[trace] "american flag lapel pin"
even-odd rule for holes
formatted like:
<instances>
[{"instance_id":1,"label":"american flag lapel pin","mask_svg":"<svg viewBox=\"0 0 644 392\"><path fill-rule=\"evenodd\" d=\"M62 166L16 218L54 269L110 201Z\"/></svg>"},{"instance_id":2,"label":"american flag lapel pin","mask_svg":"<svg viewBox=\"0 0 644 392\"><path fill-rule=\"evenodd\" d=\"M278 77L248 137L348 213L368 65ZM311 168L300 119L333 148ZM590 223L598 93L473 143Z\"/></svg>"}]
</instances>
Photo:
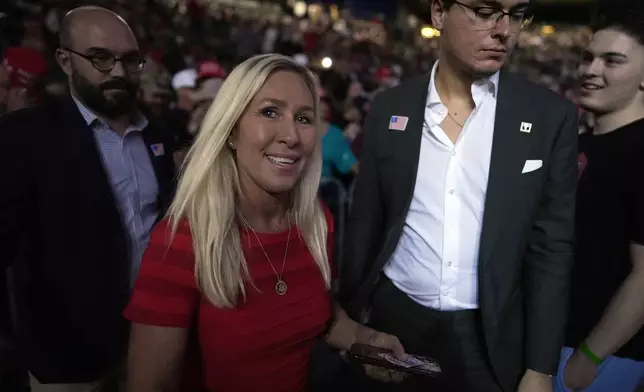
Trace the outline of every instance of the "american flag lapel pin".
<instances>
[{"instance_id":1,"label":"american flag lapel pin","mask_svg":"<svg viewBox=\"0 0 644 392\"><path fill-rule=\"evenodd\" d=\"M388 130L402 131L405 131L408 121L408 117L400 116L394 116L396 115L392 116L391 117Z\"/></svg>"},{"instance_id":2,"label":"american flag lapel pin","mask_svg":"<svg viewBox=\"0 0 644 392\"><path fill-rule=\"evenodd\" d=\"M165 153L163 143L157 143L150 145L150 147L152 152L155 157L163 156Z\"/></svg>"}]
</instances>

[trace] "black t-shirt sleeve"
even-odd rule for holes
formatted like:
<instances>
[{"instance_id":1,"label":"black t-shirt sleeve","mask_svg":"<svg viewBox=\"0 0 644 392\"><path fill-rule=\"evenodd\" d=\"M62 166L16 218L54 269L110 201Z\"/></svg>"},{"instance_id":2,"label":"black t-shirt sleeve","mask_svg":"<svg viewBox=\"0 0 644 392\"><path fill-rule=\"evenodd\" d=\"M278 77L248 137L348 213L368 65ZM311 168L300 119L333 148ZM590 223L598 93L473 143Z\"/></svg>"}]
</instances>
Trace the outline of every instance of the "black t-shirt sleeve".
<instances>
[{"instance_id":1,"label":"black t-shirt sleeve","mask_svg":"<svg viewBox=\"0 0 644 392\"><path fill-rule=\"evenodd\" d=\"M644 143L641 143L642 150L631 162L628 169L629 174L629 185L628 183L629 195L628 199L630 203L627 216L628 222L628 233L630 241L644 246Z\"/></svg>"}]
</instances>

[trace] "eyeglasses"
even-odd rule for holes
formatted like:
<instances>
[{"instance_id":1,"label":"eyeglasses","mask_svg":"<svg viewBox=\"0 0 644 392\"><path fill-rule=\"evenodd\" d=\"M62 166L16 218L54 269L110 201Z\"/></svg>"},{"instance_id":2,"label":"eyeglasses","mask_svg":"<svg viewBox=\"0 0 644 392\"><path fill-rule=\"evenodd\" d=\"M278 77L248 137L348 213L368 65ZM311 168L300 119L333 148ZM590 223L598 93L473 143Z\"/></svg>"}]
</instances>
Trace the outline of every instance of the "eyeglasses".
<instances>
[{"instance_id":1,"label":"eyeglasses","mask_svg":"<svg viewBox=\"0 0 644 392\"><path fill-rule=\"evenodd\" d=\"M455 0L451 2L460 5L472 21L478 30L491 30L507 15L509 18L509 25L511 30L518 30L525 27L531 23L533 18L533 15L529 9L524 9L506 12L498 8L486 6L478 6L474 7Z\"/></svg>"},{"instance_id":2,"label":"eyeglasses","mask_svg":"<svg viewBox=\"0 0 644 392\"><path fill-rule=\"evenodd\" d=\"M137 54L126 55L122 57L118 57L106 51L100 51L90 55L86 55L75 51L69 48L62 48L68 51L91 62L94 68L101 72L108 72L112 70L117 62L121 62L125 71L129 73L135 73L140 72L145 64L146 60Z\"/></svg>"}]
</instances>

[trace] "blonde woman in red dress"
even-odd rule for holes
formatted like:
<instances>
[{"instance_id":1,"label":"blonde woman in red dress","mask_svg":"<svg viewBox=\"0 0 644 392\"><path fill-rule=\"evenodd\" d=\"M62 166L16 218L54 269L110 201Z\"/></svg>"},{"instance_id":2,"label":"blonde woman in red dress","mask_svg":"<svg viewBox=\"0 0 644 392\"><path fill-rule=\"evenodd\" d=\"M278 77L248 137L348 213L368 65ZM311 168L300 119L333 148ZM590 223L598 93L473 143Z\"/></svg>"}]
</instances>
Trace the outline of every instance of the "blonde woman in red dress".
<instances>
[{"instance_id":1,"label":"blonde woman in red dress","mask_svg":"<svg viewBox=\"0 0 644 392\"><path fill-rule=\"evenodd\" d=\"M201 357L204 386L211 392L303 392L308 390L308 367L313 341L322 336L334 347L346 351L354 341L392 349L400 355L404 352L397 338L370 329L350 319L333 300L330 289L333 278L333 222L328 210L317 199L321 168L319 101L315 79L307 69L280 55L261 55L245 61L230 74L208 112L186 162L175 200L166 219L156 226L125 316L133 322L128 365L129 392L177 391L191 331L196 329Z\"/></svg>"}]
</instances>

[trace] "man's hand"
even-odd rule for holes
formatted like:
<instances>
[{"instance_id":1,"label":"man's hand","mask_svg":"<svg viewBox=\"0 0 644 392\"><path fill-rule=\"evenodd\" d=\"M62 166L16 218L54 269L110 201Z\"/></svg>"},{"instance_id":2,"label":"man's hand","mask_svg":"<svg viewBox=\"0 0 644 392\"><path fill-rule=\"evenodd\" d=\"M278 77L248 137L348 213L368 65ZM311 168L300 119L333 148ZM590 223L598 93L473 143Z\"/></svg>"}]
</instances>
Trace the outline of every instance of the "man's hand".
<instances>
[{"instance_id":1,"label":"man's hand","mask_svg":"<svg viewBox=\"0 0 644 392\"><path fill-rule=\"evenodd\" d=\"M326 338L327 343L334 347L347 351L350 350L351 346L355 343L372 346L388 350L398 357L405 355L405 351L399 339L395 336L380 332L365 326L351 319L339 305L336 305L336 315L335 320L330 328ZM402 381L404 377L402 373L386 369L365 365L365 372L372 378L382 381L387 382L391 381L398 382Z\"/></svg>"},{"instance_id":2,"label":"man's hand","mask_svg":"<svg viewBox=\"0 0 644 392\"><path fill-rule=\"evenodd\" d=\"M564 369L563 378L565 386L573 390L588 388L593 382L597 375L597 365L594 363L582 353L578 350L575 351L566 364Z\"/></svg>"},{"instance_id":3,"label":"man's hand","mask_svg":"<svg viewBox=\"0 0 644 392\"><path fill-rule=\"evenodd\" d=\"M373 330L373 329L366 327L361 327L357 334L355 343L359 343L376 347L390 350L397 356L401 356L405 355L405 351L399 339L395 336ZM370 365L364 365L364 369L368 376L374 379L385 382L400 382L407 376L403 373Z\"/></svg>"},{"instance_id":4,"label":"man's hand","mask_svg":"<svg viewBox=\"0 0 644 392\"><path fill-rule=\"evenodd\" d=\"M518 388L517 392L553 392L552 378L547 375L539 373L535 371L531 370L527 370L522 378Z\"/></svg>"}]
</instances>

